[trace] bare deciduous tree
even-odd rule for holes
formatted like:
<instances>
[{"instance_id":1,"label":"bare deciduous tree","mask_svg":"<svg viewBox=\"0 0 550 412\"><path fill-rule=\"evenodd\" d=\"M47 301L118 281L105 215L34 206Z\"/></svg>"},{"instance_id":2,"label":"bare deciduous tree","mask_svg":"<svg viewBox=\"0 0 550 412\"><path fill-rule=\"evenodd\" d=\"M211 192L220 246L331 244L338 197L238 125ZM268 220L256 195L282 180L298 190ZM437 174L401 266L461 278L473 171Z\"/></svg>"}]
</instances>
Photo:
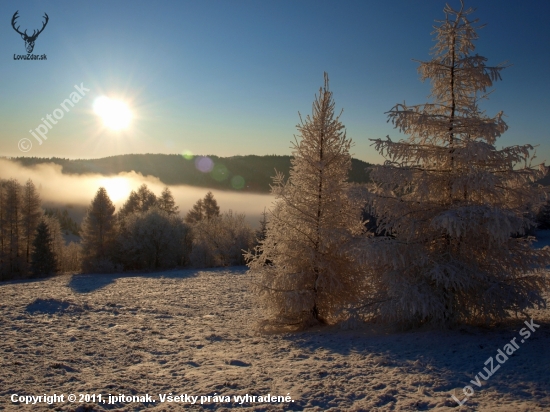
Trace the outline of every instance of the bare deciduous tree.
<instances>
[{"instance_id":1,"label":"bare deciduous tree","mask_svg":"<svg viewBox=\"0 0 550 412\"><path fill-rule=\"evenodd\" d=\"M122 254L122 260L126 269L151 269L172 268L181 264L185 253L185 242L186 228L182 220L178 215L154 207L144 212L137 212L126 217L118 238Z\"/></svg>"},{"instance_id":2,"label":"bare deciduous tree","mask_svg":"<svg viewBox=\"0 0 550 412\"><path fill-rule=\"evenodd\" d=\"M222 215L198 221L191 227L192 243L192 250L190 256L190 261L193 266L198 267L211 267L241 265L245 263L243 254L243 250L247 250L252 246L254 235L252 230L245 220L245 214L235 214L230 210Z\"/></svg>"}]
</instances>

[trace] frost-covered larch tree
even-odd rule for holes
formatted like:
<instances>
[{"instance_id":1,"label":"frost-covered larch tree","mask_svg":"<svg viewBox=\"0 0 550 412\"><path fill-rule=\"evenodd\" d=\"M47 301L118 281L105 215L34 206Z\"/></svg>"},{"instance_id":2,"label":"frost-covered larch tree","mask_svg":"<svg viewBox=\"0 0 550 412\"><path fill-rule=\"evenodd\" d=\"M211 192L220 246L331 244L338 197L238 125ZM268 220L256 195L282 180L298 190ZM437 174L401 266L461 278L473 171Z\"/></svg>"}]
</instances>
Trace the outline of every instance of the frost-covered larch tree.
<instances>
[{"instance_id":1,"label":"frost-covered larch tree","mask_svg":"<svg viewBox=\"0 0 550 412\"><path fill-rule=\"evenodd\" d=\"M34 184L30 178L23 187L22 200L22 211L21 209L24 246L25 259L27 263L30 263L33 242L36 232L37 227L43 214L41 207L41 200Z\"/></svg>"},{"instance_id":2,"label":"frost-covered larch tree","mask_svg":"<svg viewBox=\"0 0 550 412\"><path fill-rule=\"evenodd\" d=\"M165 187L162 192L160 197L157 200L157 204L160 209L170 214L174 214L178 213L179 208L176 204L172 194L169 188Z\"/></svg>"},{"instance_id":3,"label":"frost-covered larch tree","mask_svg":"<svg viewBox=\"0 0 550 412\"><path fill-rule=\"evenodd\" d=\"M51 246L56 259L58 265L58 269L61 269L63 266L63 262L64 258L63 254L65 245L65 241L63 235L60 222L57 216L52 216L44 215L41 220L47 224L48 228L49 234L51 238Z\"/></svg>"},{"instance_id":4,"label":"frost-covered larch tree","mask_svg":"<svg viewBox=\"0 0 550 412\"><path fill-rule=\"evenodd\" d=\"M275 174L272 192L276 197L275 204L269 212L266 235L254 252L247 253L248 266L252 272L260 275L258 290L269 318L278 323L306 326L312 323L328 323L337 321L342 310L357 302L364 291L364 278L354 258L352 246L354 235L361 233L363 228L360 216L360 208L353 206L348 199L348 173L351 166L351 140L347 138L342 124L334 112L335 106L329 86L328 77L325 72L325 83L313 105L313 113L297 126L300 136L293 144L293 156L289 179L285 182L281 173Z\"/></svg>"},{"instance_id":5,"label":"frost-covered larch tree","mask_svg":"<svg viewBox=\"0 0 550 412\"><path fill-rule=\"evenodd\" d=\"M380 294L373 306L383 318L395 321L444 324L467 321L489 321L506 317L510 311L518 311L544 303L541 292L544 284L541 268L550 263L550 252L531 249L529 238L520 236L534 223L526 212L541 202L544 194L534 182L541 177L544 165L537 170L532 165L532 146L526 144L496 149L495 142L508 128L501 112L491 118L478 108L478 102L486 97L493 82L500 79L504 65L488 66L486 58L473 53L478 20L468 20L473 9L465 10L462 1L460 10L455 10L448 5L443 9L446 17L435 26L436 44L432 50L433 60L420 62L419 71L422 80L430 79L432 102L413 106L398 104L389 111L389 120L402 132L410 136L407 140L376 139L373 144L379 153L387 159L384 165L373 168L371 176L374 182L369 199L380 232L385 231L391 235L370 239L365 254L371 270L373 284L377 284Z\"/></svg>"},{"instance_id":6,"label":"frost-covered larch tree","mask_svg":"<svg viewBox=\"0 0 550 412\"><path fill-rule=\"evenodd\" d=\"M138 189L137 192L132 190L128 198L119 211L118 216L121 221L127 216L133 213L140 212L145 212L156 205L157 205L157 198L153 192L148 188L146 184L142 184Z\"/></svg>"},{"instance_id":7,"label":"frost-covered larch tree","mask_svg":"<svg viewBox=\"0 0 550 412\"><path fill-rule=\"evenodd\" d=\"M203 219L208 221L212 219L216 218L220 216L220 209L215 198L213 194L209 191L203 199L199 199L193 206L191 210L190 209L185 218L185 222L192 225L193 224L203 220Z\"/></svg>"},{"instance_id":8,"label":"frost-covered larch tree","mask_svg":"<svg viewBox=\"0 0 550 412\"><path fill-rule=\"evenodd\" d=\"M5 192L4 207L5 211L4 216L4 229L6 234L7 246L7 263L8 271L10 276L20 276L24 274L25 270L21 256L22 251L21 208L21 200L22 187L16 179L10 179L4 182Z\"/></svg>"},{"instance_id":9,"label":"frost-covered larch tree","mask_svg":"<svg viewBox=\"0 0 550 412\"><path fill-rule=\"evenodd\" d=\"M209 191L205 196L203 200L204 213L206 220L209 220L220 216L220 208L217 203L216 199L215 199L213 194Z\"/></svg>"},{"instance_id":10,"label":"frost-covered larch tree","mask_svg":"<svg viewBox=\"0 0 550 412\"><path fill-rule=\"evenodd\" d=\"M82 269L86 272L107 272L115 269L112 260L114 252L115 240L117 228L116 226L115 207L108 195L106 188L100 187L87 210L87 213L83 221L81 234L82 240Z\"/></svg>"}]
</instances>

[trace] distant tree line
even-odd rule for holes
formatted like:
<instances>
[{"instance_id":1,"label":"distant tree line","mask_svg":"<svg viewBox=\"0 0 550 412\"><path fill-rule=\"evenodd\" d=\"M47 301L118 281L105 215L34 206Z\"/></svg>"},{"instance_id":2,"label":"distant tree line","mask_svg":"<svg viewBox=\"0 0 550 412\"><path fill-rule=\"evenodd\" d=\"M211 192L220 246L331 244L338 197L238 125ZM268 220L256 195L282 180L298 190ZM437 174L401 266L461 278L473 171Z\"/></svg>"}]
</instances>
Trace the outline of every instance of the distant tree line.
<instances>
[{"instance_id":1,"label":"distant tree line","mask_svg":"<svg viewBox=\"0 0 550 412\"><path fill-rule=\"evenodd\" d=\"M269 193L275 168L287 176L290 170L292 156L279 156L275 155L261 156L249 155L245 156L223 157L212 155L207 156L213 161L213 169L209 172L202 172L197 169L194 161L202 156L186 157L179 155L157 154L128 154L96 159L76 159L21 157L10 159L24 166L31 166L44 163L54 163L62 166L62 174L83 174L96 173L108 175L134 171L145 176L149 175L156 176L166 185L187 185L222 190L232 190L250 192ZM368 163L357 159L352 159L351 168L348 172L348 180L353 183L369 183ZM231 183L231 179L236 176L241 176L245 184L234 187Z\"/></svg>"}]
</instances>

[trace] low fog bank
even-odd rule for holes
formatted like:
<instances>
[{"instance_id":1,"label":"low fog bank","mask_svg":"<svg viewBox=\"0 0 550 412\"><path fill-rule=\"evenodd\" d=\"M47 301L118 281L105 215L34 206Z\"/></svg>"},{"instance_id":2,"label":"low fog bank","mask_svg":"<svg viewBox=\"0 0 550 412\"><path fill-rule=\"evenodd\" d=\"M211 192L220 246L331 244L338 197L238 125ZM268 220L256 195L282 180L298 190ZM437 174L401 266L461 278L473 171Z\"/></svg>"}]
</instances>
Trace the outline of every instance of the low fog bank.
<instances>
[{"instance_id":1,"label":"low fog bank","mask_svg":"<svg viewBox=\"0 0 550 412\"><path fill-rule=\"evenodd\" d=\"M25 167L16 162L0 158L0 178L4 179L15 178L22 184L30 178L38 188L44 207L55 207L68 210L71 217L80 223L84 215L86 208L90 203L99 187L104 186L118 210L126 200L132 190L137 190L144 182L158 197L166 185L154 176L144 176L135 172L125 172L110 176L105 176L98 174L74 175L62 174L62 167L54 164L41 164L30 167ZM180 214L184 216L197 200L203 197L209 190L213 193L222 212L230 210L239 213L244 213L249 224L255 228L259 226L259 221L264 208L269 208L274 200L274 196L255 194L223 191L189 186L175 185L169 187L180 210Z\"/></svg>"}]
</instances>

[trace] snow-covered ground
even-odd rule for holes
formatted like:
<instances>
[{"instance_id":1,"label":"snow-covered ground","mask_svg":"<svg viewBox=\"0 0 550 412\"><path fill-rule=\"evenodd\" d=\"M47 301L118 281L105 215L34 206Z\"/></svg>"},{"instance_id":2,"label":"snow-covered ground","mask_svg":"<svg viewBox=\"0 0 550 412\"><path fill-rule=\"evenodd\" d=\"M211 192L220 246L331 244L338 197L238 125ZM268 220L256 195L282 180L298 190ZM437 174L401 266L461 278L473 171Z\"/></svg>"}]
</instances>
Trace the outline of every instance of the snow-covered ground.
<instances>
[{"instance_id":1,"label":"snow-covered ground","mask_svg":"<svg viewBox=\"0 0 550 412\"><path fill-rule=\"evenodd\" d=\"M255 279L243 268L228 270L184 270L150 274L112 275L67 275L43 280L0 283L0 409L37 411L48 410L114 410L118 411L229 410L389 411L442 410L511 411L550 411L550 311L538 310L492 329L464 327L446 331L424 330L397 332L373 325L366 325L354 330L342 330L337 327L317 328L294 334L259 334L256 324L257 312L247 288ZM481 389L471 382L483 368L488 358L496 356L514 337L519 347L486 382L480 378ZM65 401L51 406L14 404L9 400L12 395L50 395L54 393L65 395ZM111 404L93 401L78 403L80 394L101 394L107 402L109 395L151 395L150 401ZM161 402L160 395L178 395L199 396L197 404ZM530 317L540 326L522 343L519 332ZM462 390L468 384L474 392L461 408L451 397L453 392L461 402L465 397ZM290 396L294 402L263 402L266 395ZM262 397L262 402L235 402L233 397L246 395ZM215 396L230 396L230 402L200 401L200 396ZM75 394L78 402L66 403L67 394Z\"/></svg>"}]
</instances>

